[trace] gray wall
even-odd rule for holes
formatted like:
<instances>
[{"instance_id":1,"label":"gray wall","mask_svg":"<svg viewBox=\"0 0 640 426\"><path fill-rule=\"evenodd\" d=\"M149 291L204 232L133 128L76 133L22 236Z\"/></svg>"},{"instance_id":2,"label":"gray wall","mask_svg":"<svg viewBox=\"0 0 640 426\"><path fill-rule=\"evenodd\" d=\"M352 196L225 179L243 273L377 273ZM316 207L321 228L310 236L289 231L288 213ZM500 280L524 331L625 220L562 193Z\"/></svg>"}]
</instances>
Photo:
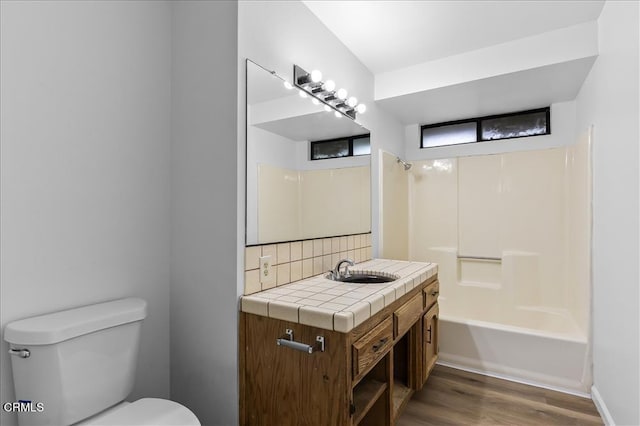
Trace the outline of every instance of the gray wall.
<instances>
[{"instance_id":1,"label":"gray wall","mask_svg":"<svg viewBox=\"0 0 640 426\"><path fill-rule=\"evenodd\" d=\"M237 3L220 1L206 2L181 2L173 3L172 93L171 210L171 397L194 411L204 425L233 425L238 423L238 363L237 359L238 311L237 299L238 205L237 181L238 171L237 80Z\"/></svg>"},{"instance_id":2,"label":"gray wall","mask_svg":"<svg viewBox=\"0 0 640 426\"><path fill-rule=\"evenodd\" d=\"M593 124L593 238L592 243L593 293L593 353L594 399L603 405L608 422L621 425L640 425L640 365L640 324L639 224L639 170L638 166L640 138L639 129L639 16L639 2L607 1L598 20L600 54L581 90L577 99L578 132L582 132Z\"/></svg>"},{"instance_id":3,"label":"gray wall","mask_svg":"<svg viewBox=\"0 0 640 426\"><path fill-rule=\"evenodd\" d=\"M1 326L17 319L58 310L128 296L142 297L149 302L149 314L144 323L136 385L132 398L143 396L169 397L169 237L170 223L169 194L171 33L170 28L170 4L162 2L27 2L1 1L1 265ZM8 346L3 340L0 346L0 401L14 401ZM1 425L15 425L16 418L2 412Z\"/></svg>"}]
</instances>

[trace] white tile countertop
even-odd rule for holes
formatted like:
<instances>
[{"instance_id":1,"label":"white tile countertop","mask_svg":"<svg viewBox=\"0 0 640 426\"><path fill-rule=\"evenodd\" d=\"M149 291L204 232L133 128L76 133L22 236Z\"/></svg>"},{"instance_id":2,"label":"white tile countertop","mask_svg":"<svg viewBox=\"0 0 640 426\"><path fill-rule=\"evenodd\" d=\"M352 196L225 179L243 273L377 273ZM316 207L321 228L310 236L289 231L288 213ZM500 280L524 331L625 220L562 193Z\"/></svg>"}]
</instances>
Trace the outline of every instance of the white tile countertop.
<instances>
[{"instance_id":1,"label":"white tile countertop","mask_svg":"<svg viewBox=\"0 0 640 426\"><path fill-rule=\"evenodd\" d=\"M326 273L289 284L241 297L241 311L268 317L347 333L424 281L437 273L437 264L431 263L377 259L373 259L350 268L352 272L363 271L382 272L399 276L397 280L388 283L376 284L360 284L339 282L325 278Z\"/></svg>"}]
</instances>

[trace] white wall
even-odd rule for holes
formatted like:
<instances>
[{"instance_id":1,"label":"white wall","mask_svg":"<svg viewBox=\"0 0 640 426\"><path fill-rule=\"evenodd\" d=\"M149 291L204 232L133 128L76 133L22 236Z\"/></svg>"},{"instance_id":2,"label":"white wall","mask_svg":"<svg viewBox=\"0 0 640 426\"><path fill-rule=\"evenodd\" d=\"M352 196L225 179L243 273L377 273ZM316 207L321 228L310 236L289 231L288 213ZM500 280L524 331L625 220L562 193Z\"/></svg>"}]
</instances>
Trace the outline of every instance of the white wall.
<instances>
[{"instance_id":1,"label":"white wall","mask_svg":"<svg viewBox=\"0 0 640 426\"><path fill-rule=\"evenodd\" d=\"M593 284L593 341L594 395L602 406L607 422L623 425L640 424L639 341L640 327L639 284L639 205L639 99L639 2L607 1L598 22L600 54L577 99L578 131L583 132L589 125L594 124L593 155L593 233L592 250Z\"/></svg>"},{"instance_id":2,"label":"white wall","mask_svg":"<svg viewBox=\"0 0 640 426\"><path fill-rule=\"evenodd\" d=\"M372 229L374 236L374 251L377 246L378 224L378 178L377 163L378 149L383 148L400 154L403 141L403 128L394 118L390 117L373 104L373 75L317 18L301 1L282 0L275 1L239 1L239 10L238 63L240 67L240 90L239 99L245 99L244 60L248 58L292 81L293 65L297 64L306 69L320 69L325 77L333 79L339 87L344 87L368 107L367 113L358 116L358 121L372 132ZM240 131L244 129L245 116L244 105L240 105L239 112ZM240 155L244 155L244 131L239 132ZM274 25L274 22L286 22L286 25ZM240 178L245 179L243 169Z\"/></svg>"},{"instance_id":3,"label":"white wall","mask_svg":"<svg viewBox=\"0 0 640 426\"><path fill-rule=\"evenodd\" d=\"M384 192L383 187L383 178L381 170L383 162L382 157L385 152L390 155L403 157L404 143L404 128L400 122L380 108L375 105L371 112L375 119L376 124L372 133L371 142L371 156L372 194L371 198L372 212L372 239L373 257L381 256L382 248L381 236L384 232L383 225L383 219L384 201L381 195Z\"/></svg>"},{"instance_id":4,"label":"white wall","mask_svg":"<svg viewBox=\"0 0 640 426\"><path fill-rule=\"evenodd\" d=\"M171 398L192 409L203 425L232 425L238 423L238 340L238 294L237 257L242 240L238 233L238 203L238 121L237 17L237 3L231 1L189 2L173 2L172 98L171 203Z\"/></svg>"},{"instance_id":5,"label":"white wall","mask_svg":"<svg viewBox=\"0 0 640 426\"><path fill-rule=\"evenodd\" d=\"M409 260L409 207L412 202L409 196L409 171L405 170L403 165L397 161L396 155L382 151L380 158L381 188L381 207L380 257L387 259Z\"/></svg>"},{"instance_id":6,"label":"white wall","mask_svg":"<svg viewBox=\"0 0 640 426\"><path fill-rule=\"evenodd\" d=\"M169 273L170 33L170 6L161 2L2 2L1 7L1 228L1 327L16 319L121 297L136 296L148 300L150 312L143 325L140 359L133 398L142 396L169 397ZM8 346L3 340L0 349L1 402L14 401ZM16 418L1 411L0 424L15 424Z\"/></svg>"}]
</instances>

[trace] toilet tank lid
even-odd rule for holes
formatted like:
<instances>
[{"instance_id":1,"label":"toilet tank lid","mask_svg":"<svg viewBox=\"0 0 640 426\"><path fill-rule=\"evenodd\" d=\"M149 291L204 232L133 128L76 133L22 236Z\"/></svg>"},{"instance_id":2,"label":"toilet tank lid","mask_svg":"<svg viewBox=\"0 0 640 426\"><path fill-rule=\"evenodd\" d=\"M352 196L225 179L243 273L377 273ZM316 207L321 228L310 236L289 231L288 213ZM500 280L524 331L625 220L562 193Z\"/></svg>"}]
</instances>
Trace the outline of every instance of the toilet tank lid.
<instances>
[{"instance_id":1,"label":"toilet tank lid","mask_svg":"<svg viewBox=\"0 0 640 426\"><path fill-rule=\"evenodd\" d=\"M3 339L9 343L27 345L44 345L53 344L82 335L128 323L143 320L146 316L146 301L139 298L126 298L67 310L11 322L6 326Z\"/></svg>"}]
</instances>

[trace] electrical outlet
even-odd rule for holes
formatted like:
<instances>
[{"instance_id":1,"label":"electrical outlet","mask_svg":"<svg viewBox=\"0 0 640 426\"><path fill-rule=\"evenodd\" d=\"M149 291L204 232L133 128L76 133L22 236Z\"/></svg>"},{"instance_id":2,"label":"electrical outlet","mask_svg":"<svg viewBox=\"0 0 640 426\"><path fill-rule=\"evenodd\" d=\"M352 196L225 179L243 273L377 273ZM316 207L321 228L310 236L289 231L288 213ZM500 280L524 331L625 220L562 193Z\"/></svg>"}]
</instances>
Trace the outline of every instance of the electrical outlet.
<instances>
[{"instance_id":1,"label":"electrical outlet","mask_svg":"<svg viewBox=\"0 0 640 426\"><path fill-rule=\"evenodd\" d=\"M274 281L274 273L271 262L271 255L267 255L259 257L260 263L260 283L265 284L272 284Z\"/></svg>"}]
</instances>

